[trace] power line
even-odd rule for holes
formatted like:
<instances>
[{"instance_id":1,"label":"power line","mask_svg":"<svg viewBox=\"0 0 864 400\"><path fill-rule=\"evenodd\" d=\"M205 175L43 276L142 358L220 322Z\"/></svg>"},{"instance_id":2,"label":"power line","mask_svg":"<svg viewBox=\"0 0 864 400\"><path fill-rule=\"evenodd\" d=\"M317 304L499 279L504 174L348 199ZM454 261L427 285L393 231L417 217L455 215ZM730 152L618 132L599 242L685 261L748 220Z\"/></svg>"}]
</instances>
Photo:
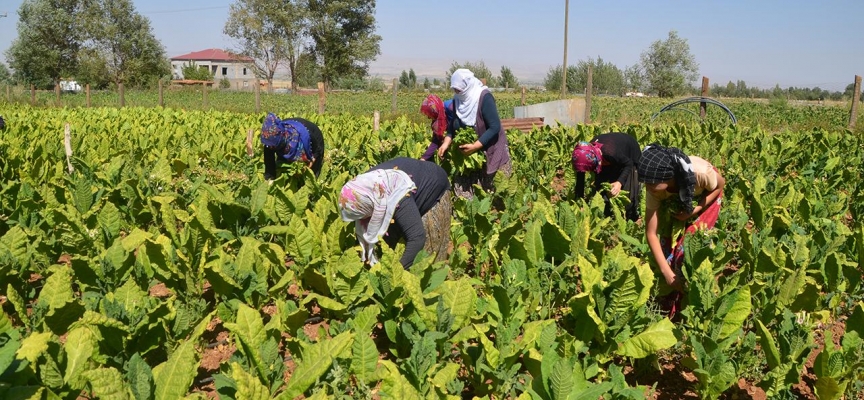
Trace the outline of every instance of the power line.
<instances>
[{"instance_id":1,"label":"power line","mask_svg":"<svg viewBox=\"0 0 864 400\"><path fill-rule=\"evenodd\" d=\"M177 13L190 12L211 10L222 9L226 9L230 6L215 6L213 7L206 7L186 9L170 10L159 10L155 11L141 12L141 14L166 14Z\"/></svg>"}]
</instances>

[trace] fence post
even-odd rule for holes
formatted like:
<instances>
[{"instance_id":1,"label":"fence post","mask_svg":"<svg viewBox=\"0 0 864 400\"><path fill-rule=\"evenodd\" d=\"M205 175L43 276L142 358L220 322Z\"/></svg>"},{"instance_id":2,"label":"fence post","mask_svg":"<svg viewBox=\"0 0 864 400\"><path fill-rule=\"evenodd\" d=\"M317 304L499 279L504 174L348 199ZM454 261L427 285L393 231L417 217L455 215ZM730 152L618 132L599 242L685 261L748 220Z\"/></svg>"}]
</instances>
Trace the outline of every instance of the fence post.
<instances>
[{"instance_id":1,"label":"fence post","mask_svg":"<svg viewBox=\"0 0 864 400\"><path fill-rule=\"evenodd\" d=\"M709 79L703 75L702 80L702 86L701 97L708 97L709 87ZM706 114L707 103L703 101L700 104L700 119L704 121Z\"/></svg>"},{"instance_id":2,"label":"fence post","mask_svg":"<svg viewBox=\"0 0 864 400\"><path fill-rule=\"evenodd\" d=\"M60 100L60 87L59 82L57 83L55 83L55 89L54 87L55 97L55 106L59 107L61 105Z\"/></svg>"},{"instance_id":3,"label":"fence post","mask_svg":"<svg viewBox=\"0 0 864 400\"><path fill-rule=\"evenodd\" d=\"M71 163L72 152L71 141L71 132L70 125L68 122L65 124L64 135L64 141L65 151L67 163L68 172L70 173L74 172L74 168Z\"/></svg>"},{"instance_id":4,"label":"fence post","mask_svg":"<svg viewBox=\"0 0 864 400\"><path fill-rule=\"evenodd\" d=\"M254 155L254 149L253 142L254 130L250 128L247 132L246 143L246 152L248 157L253 157Z\"/></svg>"},{"instance_id":5,"label":"fence post","mask_svg":"<svg viewBox=\"0 0 864 400\"><path fill-rule=\"evenodd\" d=\"M325 100L326 102L325 86L324 82L317 82L318 94L318 114L323 114L325 110Z\"/></svg>"},{"instance_id":6,"label":"fence post","mask_svg":"<svg viewBox=\"0 0 864 400\"><path fill-rule=\"evenodd\" d=\"M586 96L585 104L586 104L584 120L585 124L590 124L591 122L592 94L593 96L593 69L589 64L587 77Z\"/></svg>"},{"instance_id":7,"label":"fence post","mask_svg":"<svg viewBox=\"0 0 864 400\"><path fill-rule=\"evenodd\" d=\"M119 100L120 108L125 107L125 96L123 83L118 83Z\"/></svg>"},{"instance_id":8,"label":"fence post","mask_svg":"<svg viewBox=\"0 0 864 400\"><path fill-rule=\"evenodd\" d=\"M521 106L525 106L526 104L526 88L527 87L523 86L521 88Z\"/></svg>"},{"instance_id":9,"label":"fence post","mask_svg":"<svg viewBox=\"0 0 864 400\"><path fill-rule=\"evenodd\" d=\"M10 87L7 83L6 88L6 99L7 103L10 102L11 102L11 92Z\"/></svg>"},{"instance_id":10,"label":"fence post","mask_svg":"<svg viewBox=\"0 0 864 400\"><path fill-rule=\"evenodd\" d=\"M261 108L260 103L260 84L258 80L256 78L255 83L255 111L256 113L260 113Z\"/></svg>"},{"instance_id":11,"label":"fence post","mask_svg":"<svg viewBox=\"0 0 864 400\"><path fill-rule=\"evenodd\" d=\"M396 78L394 78L392 82L393 82L392 95L392 102L391 111L392 113L396 113L397 109L397 100L398 82Z\"/></svg>"},{"instance_id":12,"label":"fence post","mask_svg":"<svg viewBox=\"0 0 864 400\"><path fill-rule=\"evenodd\" d=\"M160 79L158 84L159 98L159 106L163 108L164 108L163 86L163 81L164 80Z\"/></svg>"},{"instance_id":13,"label":"fence post","mask_svg":"<svg viewBox=\"0 0 864 400\"><path fill-rule=\"evenodd\" d=\"M376 109L373 114L373 131L377 133L379 131L380 123L380 112Z\"/></svg>"},{"instance_id":14,"label":"fence post","mask_svg":"<svg viewBox=\"0 0 864 400\"><path fill-rule=\"evenodd\" d=\"M89 108L91 107L91 94L90 85L89 83L85 85L86 97L86 107Z\"/></svg>"},{"instance_id":15,"label":"fence post","mask_svg":"<svg viewBox=\"0 0 864 400\"><path fill-rule=\"evenodd\" d=\"M855 77L852 104L850 112L850 117L848 127L851 130L855 129L857 119L858 111L858 107L861 94L861 89L862 77L857 75Z\"/></svg>"},{"instance_id":16,"label":"fence post","mask_svg":"<svg viewBox=\"0 0 864 400\"><path fill-rule=\"evenodd\" d=\"M203 106L205 110L208 108L208 86L206 82L203 82L202 85Z\"/></svg>"},{"instance_id":17,"label":"fence post","mask_svg":"<svg viewBox=\"0 0 864 400\"><path fill-rule=\"evenodd\" d=\"M31 83L31 105L35 106L36 104L35 89L35 85L32 85Z\"/></svg>"}]
</instances>

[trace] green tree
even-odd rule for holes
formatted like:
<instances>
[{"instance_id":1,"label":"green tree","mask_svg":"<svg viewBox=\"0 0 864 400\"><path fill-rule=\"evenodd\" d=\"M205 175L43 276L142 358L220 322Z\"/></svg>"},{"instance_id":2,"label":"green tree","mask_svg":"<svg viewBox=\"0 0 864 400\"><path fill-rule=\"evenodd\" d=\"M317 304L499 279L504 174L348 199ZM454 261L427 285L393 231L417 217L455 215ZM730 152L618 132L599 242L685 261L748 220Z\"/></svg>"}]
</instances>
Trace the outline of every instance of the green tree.
<instances>
[{"instance_id":1,"label":"green tree","mask_svg":"<svg viewBox=\"0 0 864 400\"><path fill-rule=\"evenodd\" d=\"M445 84L449 90L452 73L461 68L470 70L478 80L486 80L486 85L491 87L495 85L495 81L492 73L489 69L482 60L478 62L469 62L461 63L453 62L446 73Z\"/></svg>"},{"instance_id":2,"label":"green tree","mask_svg":"<svg viewBox=\"0 0 864 400\"><path fill-rule=\"evenodd\" d=\"M592 73L592 85L594 93L615 94L623 94L625 83L624 74L618 67L611 63L604 62L599 56L596 60L591 59L579 61L576 67L575 74L571 74L568 69L568 82L571 78L575 80L575 90L580 93L585 91L587 84L588 70L591 69Z\"/></svg>"},{"instance_id":3,"label":"green tree","mask_svg":"<svg viewBox=\"0 0 864 400\"><path fill-rule=\"evenodd\" d=\"M423 88L427 90L430 89L431 85L431 83L428 77L425 77L423 83Z\"/></svg>"},{"instance_id":4,"label":"green tree","mask_svg":"<svg viewBox=\"0 0 864 400\"><path fill-rule=\"evenodd\" d=\"M415 72L412 67L409 70L408 77L410 85L410 88L416 88L417 84L417 77Z\"/></svg>"},{"instance_id":5,"label":"green tree","mask_svg":"<svg viewBox=\"0 0 864 400\"><path fill-rule=\"evenodd\" d=\"M6 57L17 78L22 81L44 87L50 87L59 82L62 78L76 72L78 61L77 57L82 45L83 28L81 18L81 0L24 0L18 10L19 20L17 25L18 37L14 40L6 53Z\"/></svg>"},{"instance_id":6,"label":"green tree","mask_svg":"<svg viewBox=\"0 0 864 400\"><path fill-rule=\"evenodd\" d=\"M640 66L637 64L625 68L623 73L624 77L624 85L626 90L629 91L641 92L644 91L645 83L645 79Z\"/></svg>"},{"instance_id":7,"label":"green tree","mask_svg":"<svg viewBox=\"0 0 864 400\"><path fill-rule=\"evenodd\" d=\"M398 81L399 81L399 88L409 88L410 86L410 78L408 73L404 70L402 70Z\"/></svg>"},{"instance_id":8,"label":"green tree","mask_svg":"<svg viewBox=\"0 0 864 400\"><path fill-rule=\"evenodd\" d=\"M368 73L368 65L380 52L381 37L375 34L375 0L308 0L310 34L314 45L316 57L320 62L322 80L329 86L336 78L365 77Z\"/></svg>"},{"instance_id":9,"label":"green tree","mask_svg":"<svg viewBox=\"0 0 864 400\"><path fill-rule=\"evenodd\" d=\"M512 72L510 68L506 66L501 66L501 74L499 80L499 84L505 88L515 88L519 86L518 80Z\"/></svg>"},{"instance_id":10,"label":"green tree","mask_svg":"<svg viewBox=\"0 0 864 400\"><path fill-rule=\"evenodd\" d=\"M108 62L100 52L95 49L89 48L85 48L80 51L78 56L79 62L78 72L76 74L76 81L82 85L89 84L92 89L106 89L112 82L108 67Z\"/></svg>"},{"instance_id":11,"label":"green tree","mask_svg":"<svg viewBox=\"0 0 864 400\"><path fill-rule=\"evenodd\" d=\"M558 66L550 68L544 81L544 87L549 91L557 92L561 90L562 72L562 66L558 64ZM572 65L567 67L567 93L577 91L577 67Z\"/></svg>"},{"instance_id":12,"label":"green tree","mask_svg":"<svg viewBox=\"0 0 864 400\"><path fill-rule=\"evenodd\" d=\"M181 67L181 71L184 79L191 80L212 81L214 77L207 67L200 67L193 61L191 61L186 63Z\"/></svg>"},{"instance_id":13,"label":"green tree","mask_svg":"<svg viewBox=\"0 0 864 400\"><path fill-rule=\"evenodd\" d=\"M308 17L304 0L295 0L276 1L268 0L238 0L230 6L229 16L224 28L224 33L237 41L236 54L254 59L250 66L255 76L268 82L268 88L272 91L272 83L277 69L281 66L286 66L291 76L292 88L296 90L299 82L299 64L304 47L304 43L308 42Z\"/></svg>"},{"instance_id":14,"label":"green tree","mask_svg":"<svg viewBox=\"0 0 864 400\"><path fill-rule=\"evenodd\" d=\"M667 40L654 41L647 51L643 52L641 56L641 62L650 91L661 97L671 97L686 92L692 82L698 78L698 64L691 53L687 40L679 37L675 30L669 32Z\"/></svg>"},{"instance_id":15,"label":"green tree","mask_svg":"<svg viewBox=\"0 0 864 400\"><path fill-rule=\"evenodd\" d=\"M89 3L83 15L88 22L86 47L95 50L106 63L105 71L112 82L116 84L126 84L132 86L143 86L154 83L160 78L170 74L170 65L163 46L153 34L149 19L138 13L130 0L96 0Z\"/></svg>"},{"instance_id":16,"label":"green tree","mask_svg":"<svg viewBox=\"0 0 864 400\"><path fill-rule=\"evenodd\" d=\"M8 68L5 64L0 63L0 83L5 84L11 84L13 80L12 81L12 76Z\"/></svg>"},{"instance_id":17,"label":"green tree","mask_svg":"<svg viewBox=\"0 0 864 400\"><path fill-rule=\"evenodd\" d=\"M317 63L315 54L309 49L306 51L302 52L298 58L296 73L297 77L296 81L292 79L292 87L317 87L317 82L321 82L321 76L320 67ZM293 84L295 81L296 85Z\"/></svg>"}]
</instances>

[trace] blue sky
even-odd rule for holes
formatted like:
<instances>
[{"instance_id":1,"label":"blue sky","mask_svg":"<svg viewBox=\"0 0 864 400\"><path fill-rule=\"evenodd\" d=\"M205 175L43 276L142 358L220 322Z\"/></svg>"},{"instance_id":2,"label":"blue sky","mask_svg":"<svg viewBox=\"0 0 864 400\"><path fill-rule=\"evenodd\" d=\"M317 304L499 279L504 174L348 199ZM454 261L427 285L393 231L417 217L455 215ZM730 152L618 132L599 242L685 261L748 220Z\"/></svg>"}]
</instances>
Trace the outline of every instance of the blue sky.
<instances>
[{"instance_id":1,"label":"blue sky","mask_svg":"<svg viewBox=\"0 0 864 400\"><path fill-rule=\"evenodd\" d=\"M743 79L749 86L770 87L776 85L842 90L858 75L864 75L864 0L726 0L678 1L668 0L615 0L587 2L572 0L569 14L568 64L599 57L622 68L638 63L640 55L655 41L665 39L671 29L689 41L690 49L700 66L699 72L716 85ZM376 8L377 33L382 36L381 54L369 69L372 74L388 79L412 67L419 76L442 77L452 62L482 61L496 73L505 65L522 81L541 82L550 68L563 62L564 0L440 0L433 2L402 0L378 0ZM164 44L169 57L214 47L231 48L234 42L222 33L231 1L209 0L134 0L137 10L151 20L155 36ZM0 18L0 52L4 53L16 36L17 10L22 1L0 1L0 14L7 12L8 18Z\"/></svg>"}]
</instances>

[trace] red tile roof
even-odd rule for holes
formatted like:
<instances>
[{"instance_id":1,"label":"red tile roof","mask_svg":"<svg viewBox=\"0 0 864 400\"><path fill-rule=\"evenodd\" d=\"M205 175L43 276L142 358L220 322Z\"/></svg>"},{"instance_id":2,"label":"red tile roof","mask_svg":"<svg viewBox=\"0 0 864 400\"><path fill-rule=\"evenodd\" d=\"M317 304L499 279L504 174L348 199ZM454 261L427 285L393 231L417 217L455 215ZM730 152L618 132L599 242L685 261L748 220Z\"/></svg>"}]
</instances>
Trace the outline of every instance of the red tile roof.
<instances>
[{"instance_id":1,"label":"red tile roof","mask_svg":"<svg viewBox=\"0 0 864 400\"><path fill-rule=\"evenodd\" d=\"M246 57L238 55L234 55L223 50L214 48L190 53L170 58L173 61L187 61L185 60L204 61L252 61L251 57Z\"/></svg>"}]
</instances>

